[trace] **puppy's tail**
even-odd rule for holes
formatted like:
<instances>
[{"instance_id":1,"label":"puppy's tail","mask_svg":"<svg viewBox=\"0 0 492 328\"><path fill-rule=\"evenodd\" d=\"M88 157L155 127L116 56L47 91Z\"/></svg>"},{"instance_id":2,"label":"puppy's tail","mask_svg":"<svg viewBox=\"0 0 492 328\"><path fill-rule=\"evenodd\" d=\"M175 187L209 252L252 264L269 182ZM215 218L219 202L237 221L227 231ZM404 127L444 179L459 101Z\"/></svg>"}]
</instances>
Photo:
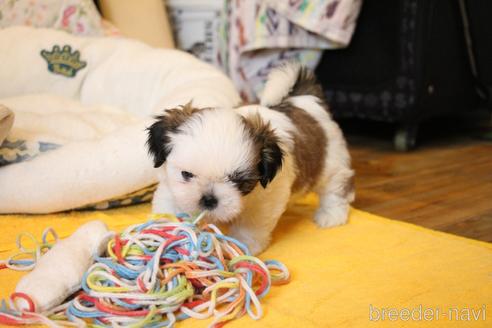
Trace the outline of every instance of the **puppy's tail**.
<instances>
[{"instance_id":1,"label":"puppy's tail","mask_svg":"<svg viewBox=\"0 0 492 328\"><path fill-rule=\"evenodd\" d=\"M277 106L283 102L289 97L305 95L311 95L317 97L321 100L324 99L322 87L317 82L315 75L309 70L298 63L293 61L287 63L272 70L269 75L260 99L260 104L267 107Z\"/></svg>"}]
</instances>

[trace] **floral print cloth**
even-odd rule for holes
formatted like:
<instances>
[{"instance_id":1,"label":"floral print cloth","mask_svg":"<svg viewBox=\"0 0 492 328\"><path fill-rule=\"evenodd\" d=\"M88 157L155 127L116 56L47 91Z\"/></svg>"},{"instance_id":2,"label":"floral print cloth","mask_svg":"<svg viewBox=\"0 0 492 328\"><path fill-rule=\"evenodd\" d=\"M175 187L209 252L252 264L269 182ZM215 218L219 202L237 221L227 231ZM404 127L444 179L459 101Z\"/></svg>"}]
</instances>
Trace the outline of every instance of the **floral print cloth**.
<instances>
[{"instance_id":1,"label":"floral print cloth","mask_svg":"<svg viewBox=\"0 0 492 328\"><path fill-rule=\"evenodd\" d=\"M314 70L324 49L337 49L346 47L349 43L356 25L356 21L362 4L362 0L291 0L287 1L269 0L237 0L228 2L227 21L229 27L228 36L228 53L227 72L240 90L243 98L249 101L256 101L262 89L270 69L289 59L294 58Z\"/></svg>"},{"instance_id":2,"label":"floral print cloth","mask_svg":"<svg viewBox=\"0 0 492 328\"><path fill-rule=\"evenodd\" d=\"M356 21L362 4L362 0L228 0L208 1L199 6L191 6L192 1L169 1L167 3L175 35L176 44L180 48L221 69L230 76L244 100L253 102L257 100L269 72L274 67L287 60L295 59L312 69L316 67L323 50L344 48L349 44L356 25Z\"/></svg>"},{"instance_id":3,"label":"floral print cloth","mask_svg":"<svg viewBox=\"0 0 492 328\"><path fill-rule=\"evenodd\" d=\"M44 27L64 30L70 33L79 35L94 36L104 35L104 29L100 14L97 9L92 0L0 0L0 28L16 25L25 25L37 27Z\"/></svg>"}]
</instances>

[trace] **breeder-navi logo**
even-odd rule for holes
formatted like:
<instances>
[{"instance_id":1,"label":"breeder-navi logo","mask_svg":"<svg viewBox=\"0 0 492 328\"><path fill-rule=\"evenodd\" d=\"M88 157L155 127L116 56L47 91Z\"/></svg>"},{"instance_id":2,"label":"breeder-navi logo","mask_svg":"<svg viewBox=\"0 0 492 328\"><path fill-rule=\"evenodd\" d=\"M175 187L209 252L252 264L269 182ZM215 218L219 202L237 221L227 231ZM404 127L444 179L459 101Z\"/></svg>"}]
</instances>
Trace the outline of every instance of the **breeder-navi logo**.
<instances>
[{"instance_id":1,"label":"breeder-navi logo","mask_svg":"<svg viewBox=\"0 0 492 328\"><path fill-rule=\"evenodd\" d=\"M48 65L48 70L56 74L62 75L66 77L74 77L78 71L84 68L87 64L86 62L80 60L80 52L77 50L72 53L71 46L67 45L63 46L63 50L60 50L60 46L55 45L51 52L46 50L42 50L40 54L47 61Z\"/></svg>"},{"instance_id":2,"label":"breeder-navi logo","mask_svg":"<svg viewBox=\"0 0 492 328\"><path fill-rule=\"evenodd\" d=\"M387 320L392 321L435 321L439 320L458 321L487 321L487 316L486 311L487 309L485 304L475 307L448 307L450 308L432 307L424 306L421 304L415 307L409 308L376 307L371 304L369 306L369 321L383 321Z\"/></svg>"}]
</instances>

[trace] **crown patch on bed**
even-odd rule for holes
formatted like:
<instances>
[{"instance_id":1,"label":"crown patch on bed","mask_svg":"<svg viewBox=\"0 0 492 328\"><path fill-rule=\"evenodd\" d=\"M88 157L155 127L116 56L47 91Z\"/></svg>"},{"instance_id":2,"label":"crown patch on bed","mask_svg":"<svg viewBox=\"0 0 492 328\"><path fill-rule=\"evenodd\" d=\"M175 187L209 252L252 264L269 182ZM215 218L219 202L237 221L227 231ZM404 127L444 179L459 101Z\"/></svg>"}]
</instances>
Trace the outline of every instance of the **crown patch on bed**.
<instances>
[{"instance_id":1,"label":"crown patch on bed","mask_svg":"<svg viewBox=\"0 0 492 328\"><path fill-rule=\"evenodd\" d=\"M73 53L70 45L65 45L61 50L59 45L55 45L51 51L46 50L42 50L40 53L43 58L47 61L48 65L48 70L55 74L59 74L66 77L74 77L78 71L84 68L87 64L86 62L80 60L80 52L76 49Z\"/></svg>"}]
</instances>

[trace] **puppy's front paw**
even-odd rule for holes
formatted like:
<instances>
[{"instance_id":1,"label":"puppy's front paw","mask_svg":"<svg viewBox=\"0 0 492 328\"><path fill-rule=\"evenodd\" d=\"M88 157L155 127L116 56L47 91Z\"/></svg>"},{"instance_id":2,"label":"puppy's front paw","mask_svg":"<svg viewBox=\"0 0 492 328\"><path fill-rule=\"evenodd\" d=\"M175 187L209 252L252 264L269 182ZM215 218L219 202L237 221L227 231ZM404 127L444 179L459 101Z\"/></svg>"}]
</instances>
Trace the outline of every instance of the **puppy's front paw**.
<instances>
[{"instance_id":1,"label":"puppy's front paw","mask_svg":"<svg viewBox=\"0 0 492 328\"><path fill-rule=\"evenodd\" d=\"M349 204L345 202L344 203L340 203L329 206L325 206L318 208L315 214L315 221L319 227L325 228L332 227L344 224L347 222L349 209Z\"/></svg>"},{"instance_id":2,"label":"puppy's front paw","mask_svg":"<svg viewBox=\"0 0 492 328\"><path fill-rule=\"evenodd\" d=\"M265 244L263 245L257 242L253 242L255 243L249 243L248 245L248 249L249 249L251 254L255 256L261 253L267 248L267 244Z\"/></svg>"},{"instance_id":3,"label":"puppy's front paw","mask_svg":"<svg viewBox=\"0 0 492 328\"><path fill-rule=\"evenodd\" d=\"M266 249L269 243L269 238L258 238L258 236L255 238L248 230L242 229L234 226L230 228L229 235L238 240L246 245L252 255L256 255L260 253Z\"/></svg>"}]
</instances>

